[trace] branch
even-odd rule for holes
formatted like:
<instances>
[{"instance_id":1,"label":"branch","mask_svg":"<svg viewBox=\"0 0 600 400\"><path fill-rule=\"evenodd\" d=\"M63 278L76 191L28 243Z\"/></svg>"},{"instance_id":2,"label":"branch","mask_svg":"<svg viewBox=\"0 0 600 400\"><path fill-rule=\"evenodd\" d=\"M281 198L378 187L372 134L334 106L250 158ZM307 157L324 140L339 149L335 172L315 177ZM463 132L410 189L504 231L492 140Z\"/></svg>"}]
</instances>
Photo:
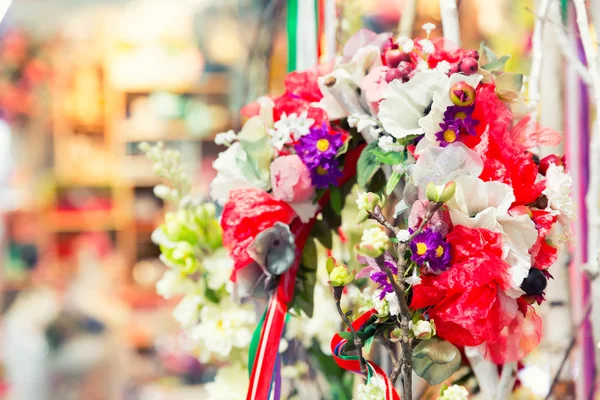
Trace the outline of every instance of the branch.
<instances>
[{"instance_id":1,"label":"branch","mask_svg":"<svg viewBox=\"0 0 600 400\"><path fill-rule=\"evenodd\" d=\"M495 395L494 400L504 400L509 398L509 396L513 389L516 381L517 375L517 363L515 362L504 364L502 370L499 384Z\"/></svg>"},{"instance_id":2,"label":"branch","mask_svg":"<svg viewBox=\"0 0 600 400\"><path fill-rule=\"evenodd\" d=\"M401 36L412 37L413 28L416 15L416 10L417 0L407 0L404 4L403 10L399 24L398 31Z\"/></svg>"},{"instance_id":3,"label":"branch","mask_svg":"<svg viewBox=\"0 0 600 400\"><path fill-rule=\"evenodd\" d=\"M344 322L348 327L353 336L355 345L357 349L360 365L361 373L366 377L368 377L366 363L362 353L363 344L357 332L353 326L351 322L342 310L341 308L340 299L336 299L336 307L340 316Z\"/></svg>"},{"instance_id":4,"label":"branch","mask_svg":"<svg viewBox=\"0 0 600 400\"><path fill-rule=\"evenodd\" d=\"M537 109L539 101L539 88L543 57L543 30L545 21L547 16L550 3L550 0L540 0L539 7L539 12L535 21L534 30L532 37L532 63L529 81L529 99L531 110L531 120L530 129L535 129L538 113Z\"/></svg>"},{"instance_id":5,"label":"branch","mask_svg":"<svg viewBox=\"0 0 600 400\"><path fill-rule=\"evenodd\" d=\"M457 46L460 46L460 32L458 10L456 0L440 0L440 11L442 23L443 31L444 38L450 41Z\"/></svg>"},{"instance_id":6,"label":"branch","mask_svg":"<svg viewBox=\"0 0 600 400\"><path fill-rule=\"evenodd\" d=\"M487 360L485 360L477 348L471 347L465 347L465 354L468 359L481 391L484 398L491 399L493 396L499 384L499 378L496 365Z\"/></svg>"}]
</instances>

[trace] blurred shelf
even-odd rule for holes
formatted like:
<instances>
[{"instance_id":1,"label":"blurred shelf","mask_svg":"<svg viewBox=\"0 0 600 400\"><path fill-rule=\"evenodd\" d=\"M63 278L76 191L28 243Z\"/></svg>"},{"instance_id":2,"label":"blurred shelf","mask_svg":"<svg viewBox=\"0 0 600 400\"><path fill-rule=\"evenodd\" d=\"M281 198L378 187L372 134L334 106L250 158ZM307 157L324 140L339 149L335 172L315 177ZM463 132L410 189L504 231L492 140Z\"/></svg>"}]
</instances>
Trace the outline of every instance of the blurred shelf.
<instances>
[{"instance_id":1,"label":"blurred shelf","mask_svg":"<svg viewBox=\"0 0 600 400\"><path fill-rule=\"evenodd\" d=\"M213 129L208 130L206 134L202 135L193 135L189 133L189 128L184 120L180 120L162 121L158 123L160 125L153 125L150 130L145 130L135 126L135 122L131 120L125 120L118 123L116 131L116 137L118 141L123 142L156 141L212 141L216 131Z\"/></svg>"},{"instance_id":2,"label":"blurred shelf","mask_svg":"<svg viewBox=\"0 0 600 400\"><path fill-rule=\"evenodd\" d=\"M114 230L118 228L120 224L117 224L112 210L88 210L84 211L51 211L45 216L46 220L45 222L48 229L57 232L90 231L99 231Z\"/></svg>"}]
</instances>

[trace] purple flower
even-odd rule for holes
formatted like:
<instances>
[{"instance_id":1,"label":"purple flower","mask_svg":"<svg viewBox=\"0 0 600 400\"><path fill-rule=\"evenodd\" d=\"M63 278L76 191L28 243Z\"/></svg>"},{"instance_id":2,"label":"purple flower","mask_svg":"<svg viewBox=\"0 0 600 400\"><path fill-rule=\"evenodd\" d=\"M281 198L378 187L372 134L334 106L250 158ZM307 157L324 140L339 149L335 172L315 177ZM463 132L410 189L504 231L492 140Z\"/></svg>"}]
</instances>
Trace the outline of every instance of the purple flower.
<instances>
[{"instance_id":1,"label":"purple flower","mask_svg":"<svg viewBox=\"0 0 600 400\"><path fill-rule=\"evenodd\" d=\"M320 164L323 159L330 159L335 158L339 149L343 143L341 134L337 133L331 134L327 126L325 124L320 128L311 128L309 134L300 138L299 142L295 147L297 153L306 165L310 167L312 165Z\"/></svg>"},{"instance_id":2,"label":"purple flower","mask_svg":"<svg viewBox=\"0 0 600 400\"><path fill-rule=\"evenodd\" d=\"M476 135L475 128L479 123L479 121L472 118L472 114L476 105L472 103L472 105L464 107L458 106L452 106L448 107L444 114L444 123L449 124L460 121L461 124L460 129L460 133L469 135L474 136Z\"/></svg>"},{"instance_id":3,"label":"purple flower","mask_svg":"<svg viewBox=\"0 0 600 400\"><path fill-rule=\"evenodd\" d=\"M433 272L442 272L448 267L451 257L449 245L443 239L441 233L434 231L430 229L426 229L415 237L411 243L412 260L419 265L428 265Z\"/></svg>"},{"instance_id":4,"label":"purple flower","mask_svg":"<svg viewBox=\"0 0 600 400\"><path fill-rule=\"evenodd\" d=\"M339 168L339 163L337 159L330 159L322 158L318 164L306 164L310 168L312 184L318 188L326 188L337 183L338 178L342 177L342 173Z\"/></svg>"},{"instance_id":5,"label":"purple flower","mask_svg":"<svg viewBox=\"0 0 600 400\"><path fill-rule=\"evenodd\" d=\"M357 260L362 264L367 264L367 266L360 271L356 276L357 279L364 278L370 278L374 282L380 285L377 289L381 289L380 299L383 299L387 293L391 293L394 291L392 286L388 279L386 273L381 270L375 259L357 254ZM396 276L398 272L398 267L394 258L389 252L384 252L384 263Z\"/></svg>"},{"instance_id":6,"label":"purple flower","mask_svg":"<svg viewBox=\"0 0 600 400\"><path fill-rule=\"evenodd\" d=\"M449 123L444 122L440 123L441 130L435 134L436 137L440 143L440 147L445 147L452 143L456 142L458 140L461 129L460 120L456 120L456 121Z\"/></svg>"}]
</instances>

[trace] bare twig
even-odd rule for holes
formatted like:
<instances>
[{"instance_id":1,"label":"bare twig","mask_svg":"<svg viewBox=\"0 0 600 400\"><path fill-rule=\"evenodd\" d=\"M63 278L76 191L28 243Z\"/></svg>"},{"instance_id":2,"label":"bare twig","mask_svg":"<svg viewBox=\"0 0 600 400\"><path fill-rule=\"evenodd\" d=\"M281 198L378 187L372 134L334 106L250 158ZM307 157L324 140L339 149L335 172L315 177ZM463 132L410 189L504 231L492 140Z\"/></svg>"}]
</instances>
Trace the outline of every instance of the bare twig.
<instances>
[{"instance_id":1,"label":"bare twig","mask_svg":"<svg viewBox=\"0 0 600 400\"><path fill-rule=\"evenodd\" d=\"M550 4L550 0L540 0L539 7L538 18L536 18L532 40L532 63L529 80L529 101L531 109L531 120L530 129L535 129L538 113L537 109L539 101L539 88L543 57L543 30Z\"/></svg>"},{"instance_id":2,"label":"bare twig","mask_svg":"<svg viewBox=\"0 0 600 400\"><path fill-rule=\"evenodd\" d=\"M503 365L499 383L495 395L494 400L504 400L509 398L509 396L513 389L516 381L517 375L517 362L512 362Z\"/></svg>"},{"instance_id":3,"label":"bare twig","mask_svg":"<svg viewBox=\"0 0 600 400\"><path fill-rule=\"evenodd\" d=\"M460 46L460 30L458 10L456 0L440 0L440 9L443 31L444 38L447 39L457 46Z\"/></svg>"},{"instance_id":4,"label":"bare twig","mask_svg":"<svg viewBox=\"0 0 600 400\"><path fill-rule=\"evenodd\" d=\"M366 362L364 358L362 353L363 343L354 327L353 327L351 322L341 308L340 300L336 299L336 305L338 312L340 316L344 322L348 327L353 336L355 345L357 349L360 365L361 373L366 377L368 376L367 371Z\"/></svg>"},{"instance_id":5,"label":"bare twig","mask_svg":"<svg viewBox=\"0 0 600 400\"><path fill-rule=\"evenodd\" d=\"M398 31L401 36L412 37L413 28L416 15L417 0L409 0L405 1L399 25Z\"/></svg>"}]
</instances>

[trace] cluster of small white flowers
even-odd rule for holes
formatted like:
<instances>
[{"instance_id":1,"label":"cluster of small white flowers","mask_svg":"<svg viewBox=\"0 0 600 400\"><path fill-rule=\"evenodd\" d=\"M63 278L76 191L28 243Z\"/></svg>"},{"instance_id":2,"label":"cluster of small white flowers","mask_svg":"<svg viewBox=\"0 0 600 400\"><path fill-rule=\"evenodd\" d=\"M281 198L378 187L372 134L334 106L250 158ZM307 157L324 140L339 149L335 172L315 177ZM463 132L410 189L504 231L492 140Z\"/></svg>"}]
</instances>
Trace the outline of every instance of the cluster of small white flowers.
<instances>
[{"instance_id":1,"label":"cluster of small white flowers","mask_svg":"<svg viewBox=\"0 0 600 400\"><path fill-rule=\"evenodd\" d=\"M388 303L388 306L390 315L400 315L400 308L398 298L395 293L387 293L385 297Z\"/></svg>"},{"instance_id":2,"label":"cluster of small white flowers","mask_svg":"<svg viewBox=\"0 0 600 400\"><path fill-rule=\"evenodd\" d=\"M315 120L308 117L307 112L303 112L299 116L295 113L290 114L289 116L283 113L281 117L274 125L274 129L270 130L271 139L270 140L271 145L281 151L284 145L297 140L310 133L310 127L314 124Z\"/></svg>"},{"instance_id":3,"label":"cluster of small white flowers","mask_svg":"<svg viewBox=\"0 0 600 400\"><path fill-rule=\"evenodd\" d=\"M373 306L379 315L388 315L390 312L390 308L388 300L387 300L385 296L382 300L381 298L380 300L381 290L378 290L372 295L371 300Z\"/></svg>"},{"instance_id":4,"label":"cluster of small white flowers","mask_svg":"<svg viewBox=\"0 0 600 400\"><path fill-rule=\"evenodd\" d=\"M359 306L358 313L362 313L371 309L374 308L373 295L373 290L369 287L364 288L356 297L356 302ZM353 286L348 286L351 287Z\"/></svg>"},{"instance_id":5,"label":"cluster of small white flowers","mask_svg":"<svg viewBox=\"0 0 600 400\"><path fill-rule=\"evenodd\" d=\"M382 130L379 126L378 122L370 116L365 114L352 114L347 119L348 123L351 128L356 128L358 132L362 132L369 127L371 127L370 134L375 138Z\"/></svg>"},{"instance_id":6,"label":"cluster of small white flowers","mask_svg":"<svg viewBox=\"0 0 600 400\"><path fill-rule=\"evenodd\" d=\"M249 384L249 378L246 366L239 364L233 364L225 367L219 368L215 377L214 381L206 384L204 386L208 395L208 400L220 400L224 399L233 400L242 400L246 399L247 391Z\"/></svg>"},{"instance_id":7,"label":"cluster of small white flowers","mask_svg":"<svg viewBox=\"0 0 600 400\"><path fill-rule=\"evenodd\" d=\"M198 323L201 307L205 300L202 295L194 294L187 294L173 310L172 314L175 319L180 324L182 328L187 329L194 327Z\"/></svg>"},{"instance_id":8,"label":"cluster of small white flowers","mask_svg":"<svg viewBox=\"0 0 600 400\"><path fill-rule=\"evenodd\" d=\"M152 166L154 173L170 182L173 188L167 191L163 184L158 190L157 195L164 195L163 199L177 202L188 194L191 189L191 183L181 163L181 155L179 151L171 149L165 149L162 142L152 145L146 142L139 144L139 149L143 151L148 159L152 162Z\"/></svg>"},{"instance_id":9,"label":"cluster of small white flowers","mask_svg":"<svg viewBox=\"0 0 600 400\"><path fill-rule=\"evenodd\" d=\"M387 248L389 241L389 237L381 227L378 226L370 228L364 230L361 239L360 247L368 247L372 248L376 250L384 250Z\"/></svg>"},{"instance_id":10,"label":"cluster of small white flowers","mask_svg":"<svg viewBox=\"0 0 600 400\"><path fill-rule=\"evenodd\" d=\"M457 385L453 385L448 387L438 399L439 400L467 400L469 395L468 391L462 386Z\"/></svg>"},{"instance_id":11,"label":"cluster of small white flowers","mask_svg":"<svg viewBox=\"0 0 600 400\"><path fill-rule=\"evenodd\" d=\"M397 42L402 49L402 51L407 53L411 52L414 48L414 44L413 40L405 36L401 36L403 37L399 37Z\"/></svg>"},{"instance_id":12,"label":"cluster of small white flowers","mask_svg":"<svg viewBox=\"0 0 600 400\"><path fill-rule=\"evenodd\" d=\"M433 328L430 322L431 321L422 320L420 320L413 324L411 320L409 323L409 327L412 331L415 336L416 337L420 337L423 335L429 334L433 334Z\"/></svg>"},{"instance_id":13,"label":"cluster of small white flowers","mask_svg":"<svg viewBox=\"0 0 600 400\"><path fill-rule=\"evenodd\" d=\"M358 398L355 400L381 400L385 398L385 382L380 377L375 375L370 380L367 384L362 384L358 386L357 390Z\"/></svg>"},{"instance_id":14,"label":"cluster of small white flowers","mask_svg":"<svg viewBox=\"0 0 600 400\"><path fill-rule=\"evenodd\" d=\"M573 203L571 195L572 177L568 174L564 172L564 167L551 164L546 171L546 187L542 193L548 198L548 209L552 210L558 213L566 219L570 219L573 214Z\"/></svg>"},{"instance_id":15,"label":"cluster of small white flowers","mask_svg":"<svg viewBox=\"0 0 600 400\"><path fill-rule=\"evenodd\" d=\"M217 134L214 141L216 145L222 145L229 146L234 143L237 139L237 135L233 129L230 130L226 132L222 132Z\"/></svg>"},{"instance_id":16,"label":"cluster of small white flowers","mask_svg":"<svg viewBox=\"0 0 600 400\"><path fill-rule=\"evenodd\" d=\"M423 52L427 54L431 54L435 52L435 48L432 41L428 39L421 39L419 42L420 46L421 45Z\"/></svg>"},{"instance_id":17,"label":"cluster of small white flowers","mask_svg":"<svg viewBox=\"0 0 600 400\"><path fill-rule=\"evenodd\" d=\"M359 211L368 211L369 207L368 206L368 201L369 193L367 192L360 193L359 191L356 201L357 207Z\"/></svg>"},{"instance_id":18,"label":"cluster of small white flowers","mask_svg":"<svg viewBox=\"0 0 600 400\"><path fill-rule=\"evenodd\" d=\"M404 146L401 145L395 142L394 138L391 136L386 135L379 138L378 143L379 146L383 151L388 152L400 152L404 150Z\"/></svg>"},{"instance_id":19,"label":"cluster of small white flowers","mask_svg":"<svg viewBox=\"0 0 600 400\"><path fill-rule=\"evenodd\" d=\"M166 271L161 279L156 284L156 292L161 296L168 299L174 296L188 293L193 286L192 281L187 278L187 275L183 274L179 271L172 269Z\"/></svg>"},{"instance_id":20,"label":"cluster of small white flowers","mask_svg":"<svg viewBox=\"0 0 600 400\"><path fill-rule=\"evenodd\" d=\"M448 61L444 60L442 60L436 65L435 70L440 72L446 74L450 71L451 67L450 63Z\"/></svg>"}]
</instances>

